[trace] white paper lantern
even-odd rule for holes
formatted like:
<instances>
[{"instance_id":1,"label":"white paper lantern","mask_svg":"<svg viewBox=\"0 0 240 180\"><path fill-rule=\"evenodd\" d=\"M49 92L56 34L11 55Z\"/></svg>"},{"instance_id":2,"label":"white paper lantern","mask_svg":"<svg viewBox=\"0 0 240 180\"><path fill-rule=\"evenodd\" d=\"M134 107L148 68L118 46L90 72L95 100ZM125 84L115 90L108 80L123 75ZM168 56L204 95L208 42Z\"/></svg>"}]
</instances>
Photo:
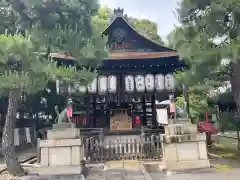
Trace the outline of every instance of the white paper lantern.
<instances>
[{"instance_id":1,"label":"white paper lantern","mask_svg":"<svg viewBox=\"0 0 240 180\"><path fill-rule=\"evenodd\" d=\"M145 85L146 91L150 92L154 90L154 75L150 74L146 74L148 75L145 75Z\"/></svg>"},{"instance_id":2,"label":"white paper lantern","mask_svg":"<svg viewBox=\"0 0 240 180\"><path fill-rule=\"evenodd\" d=\"M87 86L81 85L78 90L80 91L78 92L86 93L87 89Z\"/></svg>"},{"instance_id":3,"label":"white paper lantern","mask_svg":"<svg viewBox=\"0 0 240 180\"><path fill-rule=\"evenodd\" d=\"M74 93L81 92L82 93L86 93L87 89L88 88L84 85L81 85L80 82L75 82L73 86L72 88L71 86L71 92Z\"/></svg>"},{"instance_id":4,"label":"white paper lantern","mask_svg":"<svg viewBox=\"0 0 240 180\"><path fill-rule=\"evenodd\" d=\"M83 85L79 85L77 89L78 91L82 93L86 93L87 89L87 86Z\"/></svg>"},{"instance_id":5,"label":"white paper lantern","mask_svg":"<svg viewBox=\"0 0 240 180\"><path fill-rule=\"evenodd\" d=\"M155 87L156 91L163 91L165 86L164 81L165 78L163 74L157 74L155 77Z\"/></svg>"},{"instance_id":6,"label":"white paper lantern","mask_svg":"<svg viewBox=\"0 0 240 180\"><path fill-rule=\"evenodd\" d=\"M108 92L113 93L115 93L117 89L117 80L116 76L112 75L108 77L108 84L107 82L108 86Z\"/></svg>"},{"instance_id":7,"label":"white paper lantern","mask_svg":"<svg viewBox=\"0 0 240 180\"><path fill-rule=\"evenodd\" d=\"M61 94L66 92L66 90L71 90L66 88L70 88L64 84L63 81L59 80L56 80L56 90L57 94Z\"/></svg>"},{"instance_id":8,"label":"white paper lantern","mask_svg":"<svg viewBox=\"0 0 240 180\"><path fill-rule=\"evenodd\" d=\"M98 81L98 93L101 94L105 94L107 91L107 77L105 76L99 76Z\"/></svg>"},{"instance_id":9,"label":"white paper lantern","mask_svg":"<svg viewBox=\"0 0 240 180\"><path fill-rule=\"evenodd\" d=\"M68 94L69 93L75 92L73 87L69 84L67 90L68 90Z\"/></svg>"},{"instance_id":10,"label":"white paper lantern","mask_svg":"<svg viewBox=\"0 0 240 180\"><path fill-rule=\"evenodd\" d=\"M165 75L165 89L168 90L173 90L174 88L174 79L173 74L169 74Z\"/></svg>"},{"instance_id":11,"label":"white paper lantern","mask_svg":"<svg viewBox=\"0 0 240 180\"><path fill-rule=\"evenodd\" d=\"M75 85L70 85L69 83L67 90L68 93L73 94L71 93L76 93L77 91L77 89L73 86Z\"/></svg>"},{"instance_id":12,"label":"white paper lantern","mask_svg":"<svg viewBox=\"0 0 240 180\"><path fill-rule=\"evenodd\" d=\"M56 80L56 91L58 95L60 92L60 81L58 80Z\"/></svg>"},{"instance_id":13,"label":"white paper lantern","mask_svg":"<svg viewBox=\"0 0 240 180\"><path fill-rule=\"evenodd\" d=\"M97 78L94 78L92 82L89 84L87 90L88 88L88 92L92 94L96 93L97 89Z\"/></svg>"},{"instance_id":14,"label":"white paper lantern","mask_svg":"<svg viewBox=\"0 0 240 180\"><path fill-rule=\"evenodd\" d=\"M136 90L139 92L144 92L145 90L145 79L143 75L137 75L135 78Z\"/></svg>"},{"instance_id":15,"label":"white paper lantern","mask_svg":"<svg viewBox=\"0 0 240 180\"><path fill-rule=\"evenodd\" d=\"M128 75L126 76L125 77L125 90L128 92L134 92L134 77L132 75Z\"/></svg>"}]
</instances>

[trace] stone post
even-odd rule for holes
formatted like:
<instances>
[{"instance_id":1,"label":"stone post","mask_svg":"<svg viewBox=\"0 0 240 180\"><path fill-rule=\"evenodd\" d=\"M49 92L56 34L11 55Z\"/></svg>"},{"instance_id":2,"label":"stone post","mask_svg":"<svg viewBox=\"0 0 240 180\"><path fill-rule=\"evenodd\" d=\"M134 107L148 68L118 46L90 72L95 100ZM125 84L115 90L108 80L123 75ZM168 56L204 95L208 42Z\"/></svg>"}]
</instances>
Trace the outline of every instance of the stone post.
<instances>
[{"instance_id":1,"label":"stone post","mask_svg":"<svg viewBox=\"0 0 240 180\"><path fill-rule=\"evenodd\" d=\"M73 124L67 123L62 123L58 124L53 124L53 129L48 131L47 134L47 140L39 140L40 162L41 166L49 167L64 166L80 166L81 162L84 158L83 151L84 153L84 148L81 136L80 135L80 130L76 128L74 128Z\"/></svg>"},{"instance_id":2,"label":"stone post","mask_svg":"<svg viewBox=\"0 0 240 180\"><path fill-rule=\"evenodd\" d=\"M163 147L163 155L164 169L171 170L182 170L189 169L206 168L210 167L210 163L207 155L206 136L205 134L201 134L197 132L197 125L188 123L183 124L173 124L165 126L165 134L161 136L162 143Z\"/></svg>"}]
</instances>

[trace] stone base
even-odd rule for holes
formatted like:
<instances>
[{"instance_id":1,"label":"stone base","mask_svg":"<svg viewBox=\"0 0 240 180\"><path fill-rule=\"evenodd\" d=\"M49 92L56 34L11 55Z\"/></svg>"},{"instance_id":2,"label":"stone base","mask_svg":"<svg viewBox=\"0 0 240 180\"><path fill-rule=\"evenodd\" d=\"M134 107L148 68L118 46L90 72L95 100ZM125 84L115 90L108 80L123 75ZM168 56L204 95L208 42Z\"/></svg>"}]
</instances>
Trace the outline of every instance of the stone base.
<instances>
[{"instance_id":1,"label":"stone base","mask_svg":"<svg viewBox=\"0 0 240 180\"><path fill-rule=\"evenodd\" d=\"M64 128L60 129L56 129L48 130L47 135L47 139L50 140L65 139L72 139L79 138L80 136L80 130L76 128Z\"/></svg>"},{"instance_id":2,"label":"stone base","mask_svg":"<svg viewBox=\"0 0 240 180\"><path fill-rule=\"evenodd\" d=\"M188 123L185 123L181 124L171 124L167 125L164 127L165 131L165 135L173 135L188 134L195 134L193 133L197 134L198 130L197 132L197 125L195 124Z\"/></svg>"},{"instance_id":3,"label":"stone base","mask_svg":"<svg viewBox=\"0 0 240 180\"><path fill-rule=\"evenodd\" d=\"M61 129L72 128L76 128L76 125L72 123L56 123L58 124L53 124L53 129Z\"/></svg>"},{"instance_id":4,"label":"stone base","mask_svg":"<svg viewBox=\"0 0 240 180\"><path fill-rule=\"evenodd\" d=\"M57 140L51 139L53 140L42 140L39 142L40 154L41 152L40 158L41 156L40 162L41 166L47 167L68 166L80 166L81 162L84 158L84 151L82 141L81 139L65 139Z\"/></svg>"},{"instance_id":5,"label":"stone base","mask_svg":"<svg viewBox=\"0 0 240 180\"><path fill-rule=\"evenodd\" d=\"M53 178L47 178L47 176L55 176L64 175L64 176L68 175L72 177L70 178L74 180L74 176L80 174L78 173L82 171L82 167L80 166L60 166L56 167L50 167L52 168L46 167L41 167L31 168L27 168L27 173L28 171L29 178L25 176L21 177L24 178L21 180L27 180L34 179L36 178L33 178L35 174L36 175L39 177L37 178L36 179L41 179L40 177L42 176L46 178L41 178L43 179L48 179L46 180L55 179L55 178L51 177ZM55 180L59 179L61 180L62 178L59 177ZM76 180L79 178L75 178Z\"/></svg>"},{"instance_id":6,"label":"stone base","mask_svg":"<svg viewBox=\"0 0 240 180\"><path fill-rule=\"evenodd\" d=\"M184 170L197 169L206 168L210 168L210 161L208 160L199 160L195 161L183 161L171 163L167 164L166 167L168 171Z\"/></svg>"},{"instance_id":7,"label":"stone base","mask_svg":"<svg viewBox=\"0 0 240 180\"><path fill-rule=\"evenodd\" d=\"M208 159L206 143L206 135L204 134L187 134L185 135L174 135L178 138L175 139L183 139L180 141L167 141L168 138L169 140L169 134L168 136L164 135L163 139L167 139L163 142L163 159L165 166L166 169L175 170L187 169L208 168L210 167L210 163ZM193 138L188 138L190 137L195 137ZM186 136L185 138L183 137Z\"/></svg>"}]
</instances>

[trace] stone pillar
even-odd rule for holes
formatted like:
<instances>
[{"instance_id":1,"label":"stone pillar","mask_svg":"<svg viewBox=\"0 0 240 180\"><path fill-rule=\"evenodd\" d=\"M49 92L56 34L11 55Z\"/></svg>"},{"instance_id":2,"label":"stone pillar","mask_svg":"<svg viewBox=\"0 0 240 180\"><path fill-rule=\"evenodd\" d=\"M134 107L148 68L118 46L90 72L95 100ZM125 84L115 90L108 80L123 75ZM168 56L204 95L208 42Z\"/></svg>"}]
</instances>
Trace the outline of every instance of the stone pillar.
<instances>
[{"instance_id":1,"label":"stone pillar","mask_svg":"<svg viewBox=\"0 0 240 180\"><path fill-rule=\"evenodd\" d=\"M84 149L82 139L80 136L80 130L76 128L73 127L72 124L64 123L60 124L57 124L53 125L53 129L48 131L47 134L47 140L40 140L39 144L40 158L40 164L43 166L47 167L66 166L80 166L81 162L84 158L84 154L83 153ZM72 127L74 128L69 128Z\"/></svg>"},{"instance_id":2,"label":"stone pillar","mask_svg":"<svg viewBox=\"0 0 240 180\"><path fill-rule=\"evenodd\" d=\"M198 168L206 168L210 167L210 163L208 159L207 153L206 138L206 134L201 134L197 132L197 125L188 123L185 124L172 124L165 127L165 134L161 136L163 147L163 155L164 169L171 170L197 169Z\"/></svg>"}]
</instances>

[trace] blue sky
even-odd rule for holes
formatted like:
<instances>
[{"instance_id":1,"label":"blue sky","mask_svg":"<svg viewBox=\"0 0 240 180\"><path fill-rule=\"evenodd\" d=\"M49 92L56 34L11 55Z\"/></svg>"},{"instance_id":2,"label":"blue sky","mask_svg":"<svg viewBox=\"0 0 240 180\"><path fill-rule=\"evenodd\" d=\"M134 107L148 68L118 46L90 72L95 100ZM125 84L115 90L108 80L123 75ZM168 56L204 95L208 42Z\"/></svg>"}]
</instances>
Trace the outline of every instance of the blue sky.
<instances>
[{"instance_id":1,"label":"blue sky","mask_svg":"<svg viewBox=\"0 0 240 180\"><path fill-rule=\"evenodd\" d=\"M134 17L141 18L145 18L153 21L157 23L158 25L158 31L161 37L165 38L171 31L174 27L174 25L178 25L179 23L176 18L174 13L177 7L177 0L100 0L101 5L103 6L107 6L111 8L118 8L116 7L124 8L124 12L129 15Z\"/></svg>"}]
</instances>

